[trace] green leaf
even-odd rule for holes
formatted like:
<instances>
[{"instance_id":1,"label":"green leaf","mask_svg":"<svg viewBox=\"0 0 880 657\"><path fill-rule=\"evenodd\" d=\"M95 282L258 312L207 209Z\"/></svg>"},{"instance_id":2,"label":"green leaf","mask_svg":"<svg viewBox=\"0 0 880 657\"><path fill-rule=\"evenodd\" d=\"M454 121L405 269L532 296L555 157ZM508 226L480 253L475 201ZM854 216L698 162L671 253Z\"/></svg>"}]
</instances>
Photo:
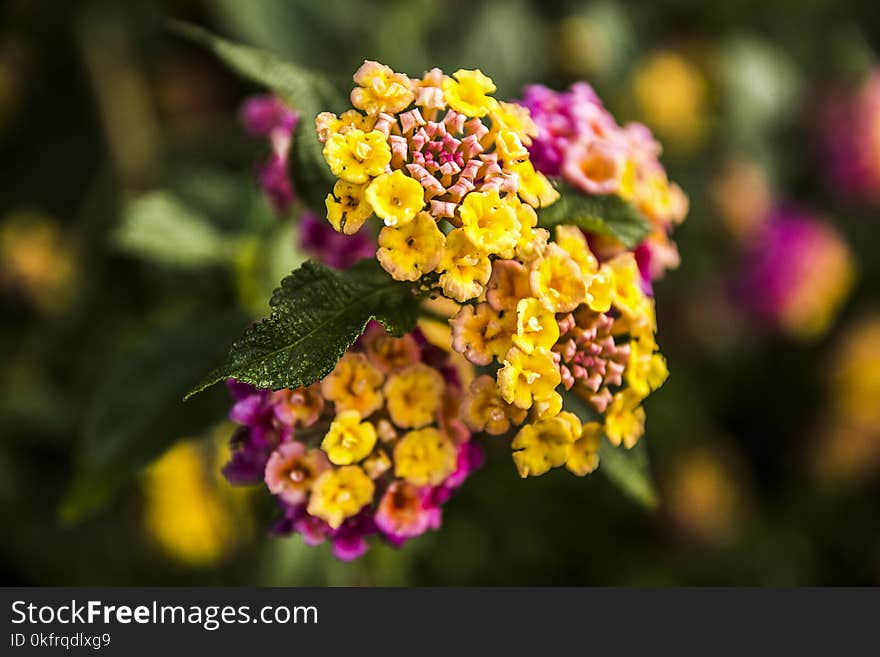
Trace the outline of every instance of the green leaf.
<instances>
[{"instance_id":1,"label":"green leaf","mask_svg":"<svg viewBox=\"0 0 880 657\"><path fill-rule=\"evenodd\" d=\"M658 503L657 494L651 471L644 439L640 440L633 448L615 447L603 436L599 451L599 470L613 483L633 499L648 508L655 508ZM586 405L579 397L571 393L563 393L565 408L575 413L584 423L597 420L598 416L594 410Z\"/></svg>"},{"instance_id":2,"label":"green leaf","mask_svg":"<svg viewBox=\"0 0 880 657\"><path fill-rule=\"evenodd\" d=\"M604 436L599 450L600 460L599 470L603 473L622 490L636 501L649 508L657 507L658 501L657 494L651 473L646 447L643 439L630 449L619 447L614 447Z\"/></svg>"},{"instance_id":3,"label":"green leaf","mask_svg":"<svg viewBox=\"0 0 880 657\"><path fill-rule=\"evenodd\" d=\"M314 125L314 119L321 111L340 111L346 105L345 98L326 76L282 59L266 51L234 43L216 36L199 27L181 22L175 22L171 25L176 32L204 46L240 75L278 94L300 113L300 120L295 131L291 156L291 170L297 194L314 210L323 210L325 197L331 190L335 181L322 155L322 146L318 140Z\"/></svg>"},{"instance_id":4,"label":"green leaf","mask_svg":"<svg viewBox=\"0 0 880 657\"><path fill-rule=\"evenodd\" d=\"M326 376L361 333L370 319L379 320L392 335L401 335L413 329L417 318L418 304L411 284L394 281L373 259L364 259L346 271L336 271L310 260L284 279L269 301L272 309L269 317L249 328L242 337L233 344L226 361L203 379L186 397L191 396L220 381L230 377L250 383L260 388L294 388L310 384Z\"/></svg>"},{"instance_id":5,"label":"green leaf","mask_svg":"<svg viewBox=\"0 0 880 657\"><path fill-rule=\"evenodd\" d=\"M556 203L537 210L538 218L538 226L549 229L557 225L573 225L585 230L615 238L628 248L636 247L650 232L650 226L647 220L633 205L615 195L601 196L593 196L585 194L562 182L559 186L560 198Z\"/></svg>"},{"instance_id":6,"label":"green leaf","mask_svg":"<svg viewBox=\"0 0 880 657\"><path fill-rule=\"evenodd\" d=\"M124 211L122 223L112 237L118 248L129 254L164 265L185 268L193 268L230 262L234 254L235 239L219 231L204 217L183 203L174 195L166 191L154 191L146 194L129 203Z\"/></svg>"},{"instance_id":7,"label":"green leaf","mask_svg":"<svg viewBox=\"0 0 880 657\"><path fill-rule=\"evenodd\" d=\"M194 404L184 404L181 399L191 381L193 371L207 368L221 356L226 345L245 325L246 319L237 314L191 323L156 333L144 343L118 360L99 387L86 413L82 436L74 455L74 479L59 509L63 520L73 522L83 518L111 499L114 493L177 439L203 431L224 417L229 405L225 391L218 388L215 394L202 396Z\"/></svg>"}]
</instances>

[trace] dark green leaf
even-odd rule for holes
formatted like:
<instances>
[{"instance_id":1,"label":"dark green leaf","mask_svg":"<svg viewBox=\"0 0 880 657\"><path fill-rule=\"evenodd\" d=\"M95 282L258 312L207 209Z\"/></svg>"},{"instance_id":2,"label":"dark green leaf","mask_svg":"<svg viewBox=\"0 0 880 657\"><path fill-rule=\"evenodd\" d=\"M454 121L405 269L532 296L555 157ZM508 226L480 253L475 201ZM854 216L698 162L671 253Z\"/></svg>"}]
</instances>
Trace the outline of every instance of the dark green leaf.
<instances>
[{"instance_id":1,"label":"dark green leaf","mask_svg":"<svg viewBox=\"0 0 880 657\"><path fill-rule=\"evenodd\" d=\"M393 335L401 335L414 327L417 318L418 304L410 284L395 281L372 259L364 259L348 270L339 272L312 261L307 262L284 279L269 301L272 309L270 316L251 327L233 345L225 362L208 375L189 393L188 397L224 379L232 377L262 388L294 388L310 384L326 376L364 329L370 319L378 319Z\"/></svg>"},{"instance_id":2,"label":"dark green leaf","mask_svg":"<svg viewBox=\"0 0 880 657\"><path fill-rule=\"evenodd\" d=\"M654 508L658 503L656 489L651 472L644 439L640 440L634 447L628 450L623 447L614 447L607 439L603 437L599 452L600 459L599 470L624 492L638 502L647 507ZM584 422L598 420L598 415L577 396L569 393L564 393L564 407L574 413Z\"/></svg>"},{"instance_id":3,"label":"dark green leaf","mask_svg":"<svg viewBox=\"0 0 880 657\"><path fill-rule=\"evenodd\" d=\"M623 447L615 447L604 437L599 451L600 459L599 470L603 473L624 492L643 505L650 508L656 507L658 502L657 495L651 472L644 438L629 450Z\"/></svg>"},{"instance_id":4,"label":"dark green leaf","mask_svg":"<svg viewBox=\"0 0 880 657\"><path fill-rule=\"evenodd\" d=\"M177 327L157 333L133 352L124 354L99 387L86 414L82 438L75 455L74 480L61 506L61 516L67 521L79 520L108 501L116 490L156 457L175 440L203 431L223 417L230 403L224 390L217 389L214 394L201 396L195 404L184 404L181 399L191 381L193 371L207 368L221 356L224 348L247 322L243 317L236 314Z\"/></svg>"},{"instance_id":5,"label":"dark green leaf","mask_svg":"<svg viewBox=\"0 0 880 657\"><path fill-rule=\"evenodd\" d=\"M314 126L314 118L322 111L340 111L346 105L344 96L324 75L283 60L266 51L234 43L213 35L199 27L185 23L175 22L172 29L204 46L240 75L277 93L300 113L300 120L296 129L292 146L291 169L297 193L314 210L321 210L326 196L331 190L335 181L323 158L322 146L318 140Z\"/></svg>"},{"instance_id":6,"label":"dark green leaf","mask_svg":"<svg viewBox=\"0 0 880 657\"><path fill-rule=\"evenodd\" d=\"M650 225L644 216L631 204L616 196L589 196L563 183L559 185L560 198L556 203L538 210L538 225L548 229L558 225L573 225L588 231L612 237L620 241L626 248L633 248L641 242L650 231Z\"/></svg>"}]
</instances>

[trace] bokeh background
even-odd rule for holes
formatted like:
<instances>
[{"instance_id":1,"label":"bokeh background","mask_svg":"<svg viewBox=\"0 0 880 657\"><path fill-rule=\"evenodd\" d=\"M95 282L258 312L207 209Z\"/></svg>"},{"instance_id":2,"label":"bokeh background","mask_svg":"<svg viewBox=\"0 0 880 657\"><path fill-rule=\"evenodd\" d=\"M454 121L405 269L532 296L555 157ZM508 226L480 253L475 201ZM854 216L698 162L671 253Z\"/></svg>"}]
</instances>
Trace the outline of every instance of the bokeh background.
<instances>
[{"instance_id":1,"label":"bokeh background","mask_svg":"<svg viewBox=\"0 0 880 657\"><path fill-rule=\"evenodd\" d=\"M582 2L531 1L158 0L54 2L11 0L0 3L0 507L0 572L3 584L408 584L785 585L880 584L880 93L880 5L869 0ZM620 120L644 120L664 143L664 164L691 198L691 215L675 233L683 264L656 285L661 343L673 374L648 403L647 446L661 501L653 510L639 505L597 473L580 480L563 471L519 481L505 444L487 444L488 462L446 507L444 527L397 549L375 546L360 562L338 563L324 547L266 535L274 511L267 495L231 488L218 473L232 428L223 419L230 402L221 386L195 403L179 400L248 319L264 313L271 288L304 256L296 246L294 218L276 219L253 178L266 145L246 137L236 114L243 99L254 92L209 55L167 31L168 18L182 18L343 78L368 57L414 75L431 66L481 68L496 80L499 98L516 98L530 81L561 88L580 78L590 81ZM765 218L780 210L810 217L823 237L803 246L767 235ZM784 319L754 309L765 283L758 260L794 271L770 308L788 307ZM849 286L839 275L841 257L856 272Z\"/></svg>"}]
</instances>

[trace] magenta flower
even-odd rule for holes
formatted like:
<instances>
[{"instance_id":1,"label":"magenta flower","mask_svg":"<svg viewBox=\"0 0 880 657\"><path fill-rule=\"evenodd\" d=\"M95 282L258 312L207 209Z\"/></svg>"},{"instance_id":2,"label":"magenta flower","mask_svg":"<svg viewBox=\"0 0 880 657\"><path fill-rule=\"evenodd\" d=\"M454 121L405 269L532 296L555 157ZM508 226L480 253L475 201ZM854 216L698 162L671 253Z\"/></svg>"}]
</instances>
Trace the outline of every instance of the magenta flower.
<instances>
[{"instance_id":1,"label":"magenta flower","mask_svg":"<svg viewBox=\"0 0 880 657\"><path fill-rule=\"evenodd\" d=\"M822 333L830 326L851 288L854 276L854 267L848 246L832 226L808 214L789 209L779 209L771 215L757 239L745 256L739 279L734 286L735 299L740 306L764 324L799 337L813 337Z\"/></svg>"},{"instance_id":2,"label":"magenta flower","mask_svg":"<svg viewBox=\"0 0 880 657\"><path fill-rule=\"evenodd\" d=\"M832 92L820 106L817 129L825 167L832 186L841 196L875 205L880 205L880 69L869 76L859 89L853 92Z\"/></svg>"},{"instance_id":3,"label":"magenta flower","mask_svg":"<svg viewBox=\"0 0 880 657\"><path fill-rule=\"evenodd\" d=\"M375 239L364 229L352 235L335 231L329 223L311 212L304 212L301 218L298 229L300 246L302 250L328 266L338 269L344 269L349 267L359 260L374 256L376 249Z\"/></svg>"},{"instance_id":4,"label":"magenta flower","mask_svg":"<svg viewBox=\"0 0 880 657\"><path fill-rule=\"evenodd\" d=\"M287 106L277 96L269 95L253 96L246 100L241 109L240 116L246 131L251 137L267 139L272 152L266 161L257 164L257 180L277 214L282 215L287 212L295 199L293 188L287 169L290 149L294 130L298 120L298 114Z\"/></svg>"}]
</instances>

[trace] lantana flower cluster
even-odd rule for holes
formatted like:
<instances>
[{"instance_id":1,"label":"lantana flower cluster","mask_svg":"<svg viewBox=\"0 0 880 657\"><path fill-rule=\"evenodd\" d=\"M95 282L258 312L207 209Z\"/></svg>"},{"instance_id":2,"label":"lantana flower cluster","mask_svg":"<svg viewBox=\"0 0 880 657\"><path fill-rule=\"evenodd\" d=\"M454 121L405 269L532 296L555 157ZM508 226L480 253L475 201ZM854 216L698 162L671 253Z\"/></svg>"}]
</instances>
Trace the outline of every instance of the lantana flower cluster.
<instances>
[{"instance_id":1,"label":"lantana flower cluster","mask_svg":"<svg viewBox=\"0 0 880 657\"><path fill-rule=\"evenodd\" d=\"M576 474L584 475L597 468L600 439L604 434L615 445L633 446L645 430L642 402L667 376L665 361L658 351L653 300L648 295L651 275L643 277L639 265L646 264L654 272L673 259L667 230L684 216L688 202L679 188L669 182L658 160L659 146L643 125L618 126L587 85L575 85L570 93L556 94L542 87L530 87L524 104L498 102L491 95L496 86L482 72L459 70L450 77L435 68L417 81L369 60L355 73L351 109L339 116L323 112L315 121L327 165L338 179L326 202L328 220L339 232L356 232L373 213L385 222L378 239L377 259L396 280L413 281L460 304L452 319L452 348L486 371L472 381L464 397L462 416L469 429L494 435L513 434L514 461L522 477L540 474L563 465ZM535 209L555 202L559 194L542 171L552 176L562 175L587 195L618 194L646 215L655 228L643 254L586 234L576 226L539 227ZM567 390L592 409L595 420L585 423L562 405Z\"/></svg>"},{"instance_id":2,"label":"lantana flower cluster","mask_svg":"<svg viewBox=\"0 0 880 657\"><path fill-rule=\"evenodd\" d=\"M420 329L399 338L389 336L379 324L373 323L324 380L300 389L269 391L232 381L228 384L236 400L229 417L240 424L232 457L223 472L232 483L264 483L282 506L282 517L274 527L277 534L299 533L310 546L330 539L336 557L347 560L358 557L369 548L365 537L377 534L395 546L440 526L443 504L482 461L482 453L471 440L471 432L459 416L468 372L452 362L449 353L429 343Z\"/></svg>"},{"instance_id":3,"label":"lantana flower cluster","mask_svg":"<svg viewBox=\"0 0 880 657\"><path fill-rule=\"evenodd\" d=\"M651 223L652 231L634 253L646 281L656 280L665 270L679 266L679 254L669 236L674 226L684 220L688 210L688 199L678 185L669 181L665 170L659 159L662 148L647 127L639 123L618 124L589 84L578 81L566 91L557 92L540 85L526 87L522 103L529 111L537 130L530 148L531 160L538 171L553 177L560 177L573 186L590 195L615 195L634 204ZM620 251L621 247L612 243L599 244L598 240L593 243L605 253Z\"/></svg>"},{"instance_id":4,"label":"lantana flower cluster","mask_svg":"<svg viewBox=\"0 0 880 657\"><path fill-rule=\"evenodd\" d=\"M530 249L521 251L514 259L494 259L484 301L462 306L452 320L453 348L477 366L500 366L494 377L484 373L472 382L464 407L464 418L471 429L494 435L506 434L511 427L523 425L513 439L514 459L521 476L539 475L563 465L577 475L585 475L597 468L600 439L603 434L614 444L632 448L644 431L645 414L640 402L663 383L667 376L666 364L655 342L656 323L653 300L644 292L634 254L626 252L600 263L580 229L570 226L556 226L553 242L548 232L540 229ZM577 416L563 409L562 391L571 391L593 410L597 419L583 424Z\"/></svg>"},{"instance_id":5,"label":"lantana flower cluster","mask_svg":"<svg viewBox=\"0 0 880 657\"><path fill-rule=\"evenodd\" d=\"M339 116L325 112L316 117L316 125L327 164L338 179L326 201L328 221L340 232L354 233L374 214L385 223L379 234L377 257L383 268L399 281L417 281L431 275L430 283L439 287L445 296L463 302L482 296L491 273L491 258L512 258L517 248L530 248L537 219L534 208L554 202L559 195L546 177L531 166L528 148L537 132L527 110L517 104L498 101L492 96L496 85L480 71L459 70L449 77L436 68L414 80L379 63L366 61L353 76L357 85L351 93L352 108Z\"/></svg>"}]
</instances>

